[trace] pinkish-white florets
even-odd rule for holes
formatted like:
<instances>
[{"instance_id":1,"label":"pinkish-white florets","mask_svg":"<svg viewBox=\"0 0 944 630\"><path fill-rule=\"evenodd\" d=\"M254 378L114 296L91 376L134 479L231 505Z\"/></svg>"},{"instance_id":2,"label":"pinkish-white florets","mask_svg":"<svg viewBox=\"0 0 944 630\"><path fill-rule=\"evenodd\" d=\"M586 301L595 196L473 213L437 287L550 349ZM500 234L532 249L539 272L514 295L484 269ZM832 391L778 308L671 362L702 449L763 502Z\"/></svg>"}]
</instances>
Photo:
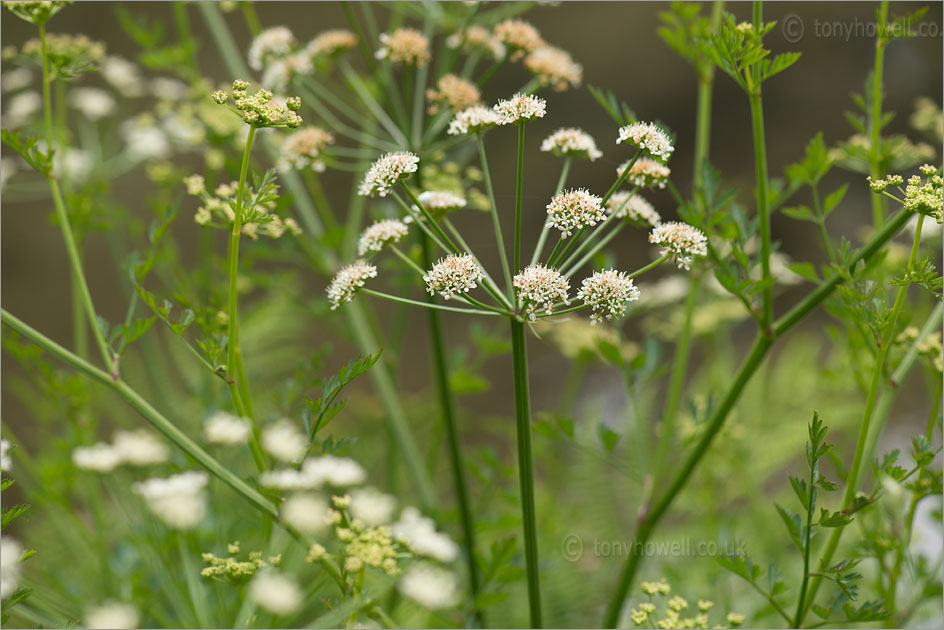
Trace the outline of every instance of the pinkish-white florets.
<instances>
[{"instance_id":1,"label":"pinkish-white florets","mask_svg":"<svg viewBox=\"0 0 944 630\"><path fill-rule=\"evenodd\" d=\"M694 256L707 256L707 238L704 233L688 224L680 222L668 222L655 227L650 234L649 242L663 246L662 255L669 255L676 263L680 269L690 269Z\"/></svg>"},{"instance_id":2,"label":"pinkish-white florets","mask_svg":"<svg viewBox=\"0 0 944 630\"><path fill-rule=\"evenodd\" d=\"M671 173L671 169L658 161L643 157L639 157L630 169L626 181L635 186L650 188L657 187L661 189L665 188L668 179ZM627 160L617 168L617 175L620 176L629 164L631 160Z\"/></svg>"},{"instance_id":3,"label":"pinkish-white florets","mask_svg":"<svg viewBox=\"0 0 944 630\"><path fill-rule=\"evenodd\" d=\"M559 48L551 46L543 46L536 49L525 58L524 64L527 69L535 75L541 85L550 86L556 91L563 91L571 87L578 87L582 81L583 73L582 66L574 61L569 53Z\"/></svg>"},{"instance_id":4,"label":"pinkish-white florets","mask_svg":"<svg viewBox=\"0 0 944 630\"><path fill-rule=\"evenodd\" d=\"M495 110L481 105L474 105L458 112L450 123L448 129L448 134L453 135L465 135L484 131L499 124L500 122L500 116Z\"/></svg>"},{"instance_id":5,"label":"pinkish-white florets","mask_svg":"<svg viewBox=\"0 0 944 630\"><path fill-rule=\"evenodd\" d=\"M381 59L387 58L392 62L421 67L426 65L431 59L429 39L416 29L405 27L397 29L391 33L383 33L379 36L381 47L375 54L376 58Z\"/></svg>"},{"instance_id":6,"label":"pinkish-white florets","mask_svg":"<svg viewBox=\"0 0 944 630\"><path fill-rule=\"evenodd\" d=\"M561 238L567 238L576 230L589 226L594 226L599 222L605 221L606 216L602 208L602 199L585 189L575 189L570 191L565 191L556 195L546 207L551 226L561 231Z\"/></svg>"},{"instance_id":7,"label":"pinkish-white florets","mask_svg":"<svg viewBox=\"0 0 944 630\"><path fill-rule=\"evenodd\" d=\"M368 279L376 277L378 268L362 260L341 268L330 284L327 290L327 296L332 305L330 309L334 310L343 303L351 302L357 291L365 285Z\"/></svg>"},{"instance_id":8,"label":"pinkish-white florets","mask_svg":"<svg viewBox=\"0 0 944 630\"><path fill-rule=\"evenodd\" d=\"M551 152L555 155L588 159L593 162L603 154L598 148L592 136L578 128L560 128L542 142L540 149L543 152Z\"/></svg>"},{"instance_id":9,"label":"pinkish-white florets","mask_svg":"<svg viewBox=\"0 0 944 630\"><path fill-rule=\"evenodd\" d=\"M640 296L639 288L635 287L632 279L627 277L625 273L611 269L596 272L588 278L584 279L577 295L586 305L591 307L591 325L601 322L603 318L610 319L622 317L625 312L627 302L638 300Z\"/></svg>"},{"instance_id":10,"label":"pinkish-white florets","mask_svg":"<svg viewBox=\"0 0 944 630\"><path fill-rule=\"evenodd\" d=\"M305 49L305 53L311 58L332 56L352 48L357 45L357 39L353 32L339 29L337 30L328 30L323 32L318 35L308 43Z\"/></svg>"},{"instance_id":11,"label":"pinkish-white florets","mask_svg":"<svg viewBox=\"0 0 944 630\"><path fill-rule=\"evenodd\" d=\"M426 90L426 97L430 105L428 109L431 114L437 113L441 105L445 104L454 111L460 111L476 104L480 101L481 95L479 89L474 83L450 73L443 76L437 81L436 88Z\"/></svg>"},{"instance_id":12,"label":"pinkish-white florets","mask_svg":"<svg viewBox=\"0 0 944 630\"><path fill-rule=\"evenodd\" d=\"M317 172L325 171L325 164L320 155L328 145L334 143L334 135L318 127L307 127L290 135L282 145L279 163L280 169L292 168L297 169L311 168Z\"/></svg>"},{"instance_id":13,"label":"pinkish-white florets","mask_svg":"<svg viewBox=\"0 0 944 630\"><path fill-rule=\"evenodd\" d=\"M664 162L668 160L674 150L671 139L665 132L653 123L644 123L640 122L629 125L620 128L617 143L626 142L660 159Z\"/></svg>"},{"instance_id":14,"label":"pinkish-white florets","mask_svg":"<svg viewBox=\"0 0 944 630\"><path fill-rule=\"evenodd\" d=\"M466 293L477 287L477 283L484 277L483 271L474 257L468 254L450 256L439 261L422 277L430 294L440 293L447 300L457 295Z\"/></svg>"},{"instance_id":15,"label":"pinkish-white florets","mask_svg":"<svg viewBox=\"0 0 944 630\"><path fill-rule=\"evenodd\" d=\"M262 70L263 66L272 60L284 57L291 53L296 44L296 40L291 30L283 26L279 26L265 29L257 36L253 40L248 53L248 61L251 68L257 71Z\"/></svg>"},{"instance_id":16,"label":"pinkish-white florets","mask_svg":"<svg viewBox=\"0 0 944 630\"><path fill-rule=\"evenodd\" d=\"M401 238L407 234L408 230L407 226L401 221L393 219L389 219L376 222L367 228L360 237L358 244L358 255L363 256L370 252L378 252L382 251L384 247L390 243L397 243Z\"/></svg>"},{"instance_id":17,"label":"pinkish-white florets","mask_svg":"<svg viewBox=\"0 0 944 630\"><path fill-rule=\"evenodd\" d=\"M501 101L493 107L499 118L498 124L504 125L528 121L543 117L546 113L546 101L533 95L517 93L510 99Z\"/></svg>"},{"instance_id":18,"label":"pinkish-white florets","mask_svg":"<svg viewBox=\"0 0 944 630\"><path fill-rule=\"evenodd\" d=\"M614 214L618 218L624 218L641 225L658 226L661 222L661 218L650 202L638 195L627 191L618 191L612 195L606 204L607 213Z\"/></svg>"},{"instance_id":19,"label":"pinkish-white florets","mask_svg":"<svg viewBox=\"0 0 944 630\"><path fill-rule=\"evenodd\" d=\"M461 47L468 51L483 50L487 51L497 60L504 58L506 51L504 44L487 29L481 26L474 25L463 31L456 31L447 38L446 42L449 47L455 49Z\"/></svg>"},{"instance_id":20,"label":"pinkish-white florets","mask_svg":"<svg viewBox=\"0 0 944 630\"><path fill-rule=\"evenodd\" d=\"M393 152L385 155L373 163L359 187L358 194L362 196L371 196L378 195L383 197L404 177L411 173L416 172L419 159L415 154L407 152Z\"/></svg>"},{"instance_id":21,"label":"pinkish-white florets","mask_svg":"<svg viewBox=\"0 0 944 630\"><path fill-rule=\"evenodd\" d=\"M495 26L493 30L494 37L513 51L510 60L517 61L523 54L531 52L546 44L536 28L528 22L518 19L507 19Z\"/></svg>"},{"instance_id":22,"label":"pinkish-white florets","mask_svg":"<svg viewBox=\"0 0 944 630\"><path fill-rule=\"evenodd\" d=\"M523 271L514 277L513 282L518 297L524 304L524 310L530 320L535 322L537 310L543 307L544 312L550 316L555 302L557 301L569 304L568 294L570 287L569 281L558 271L539 264L529 266Z\"/></svg>"}]
</instances>

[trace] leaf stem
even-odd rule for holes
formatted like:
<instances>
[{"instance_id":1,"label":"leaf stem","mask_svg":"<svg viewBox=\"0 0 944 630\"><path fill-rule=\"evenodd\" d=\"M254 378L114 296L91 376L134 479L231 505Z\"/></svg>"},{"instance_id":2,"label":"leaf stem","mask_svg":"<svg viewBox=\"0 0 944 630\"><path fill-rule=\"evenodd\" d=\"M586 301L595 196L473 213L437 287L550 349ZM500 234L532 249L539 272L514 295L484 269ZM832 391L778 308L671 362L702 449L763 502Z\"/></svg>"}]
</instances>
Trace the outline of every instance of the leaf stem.
<instances>
[{"instance_id":1,"label":"leaf stem","mask_svg":"<svg viewBox=\"0 0 944 630\"><path fill-rule=\"evenodd\" d=\"M514 253L514 270L516 274L520 271L521 227L523 185L524 143L524 124L519 122L517 125L518 129L518 137L517 158L516 181L515 216Z\"/></svg>"},{"instance_id":2,"label":"leaf stem","mask_svg":"<svg viewBox=\"0 0 944 630\"><path fill-rule=\"evenodd\" d=\"M488 196L493 227L503 272L509 297L513 297L512 288L512 279L506 253L497 207L495 200L493 185L484 144L484 140L481 133L476 133L475 136L485 181Z\"/></svg>"},{"instance_id":3,"label":"leaf stem","mask_svg":"<svg viewBox=\"0 0 944 630\"><path fill-rule=\"evenodd\" d=\"M532 256L530 264L535 265L543 251L550 228L550 221L545 219L539 238ZM559 179L555 188L554 196L557 196L564 188L569 172L572 161L572 156L566 156L564 161Z\"/></svg>"}]
</instances>

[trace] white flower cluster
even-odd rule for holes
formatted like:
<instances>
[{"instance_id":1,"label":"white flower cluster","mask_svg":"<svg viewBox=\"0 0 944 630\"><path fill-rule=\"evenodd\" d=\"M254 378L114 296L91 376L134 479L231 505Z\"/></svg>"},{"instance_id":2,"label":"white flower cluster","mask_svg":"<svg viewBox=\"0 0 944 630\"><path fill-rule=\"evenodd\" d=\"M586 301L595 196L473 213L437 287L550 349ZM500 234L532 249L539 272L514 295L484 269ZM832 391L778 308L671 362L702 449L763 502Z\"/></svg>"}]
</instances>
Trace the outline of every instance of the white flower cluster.
<instances>
[{"instance_id":1,"label":"white flower cluster","mask_svg":"<svg viewBox=\"0 0 944 630\"><path fill-rule=\"evenodd\" d=\"M467 201L464 197L448 191L434 191L423 191L418 195L418 199L425 209L432 214L441 214L466 207Z\"/></svg>"},{"instance_id":2,"label":"white flower cluster","mask_svg":"<svg viewBox=\"0 0 944 630\"><path fill-rule=\"evenodd\" d=\"M262 448L279 460L285 462L295 461L304 455L309 445L306 435L291 420L281 419L268 427L262 432L261 439Z\"/></svg>"},{"instance_id":3,"label":"white flower cluster","mask_svg":"<svg viewBox=\"0 0 944 630\"><path fill-rule=\"evenodd\" d=\"M307 127L290 135L281 146L279 165L281 170L310 168L317 172L323 172L326 166L320 155L327 146L335 142L334 135L318 127Z\"/></svg>"},{"instance_id":4,"label":"white flower cluster","mask_svg":"<svg viewBox=\"0 0 944 630\"><path fill-rule=\"evenodd\" d=\"M392 152L384 155L372 164L359 187L358 194L362 196L372 196L377 195L384 197L401 179L416 171L419 163L419 157L409 152Z\"/></svg>"},{"instance_id":5,"label":"white flower cluster","mask_svg":"<svg viewBox=\"0 0 944 630\"><path fill-rule=\"evenodd\" d=\"M524 61L525 67L536 76L541 85L552 87L556 91L563 91L571 87L578 87L582 81L583 75L582 66L574 61L569 53L559 48L551 46L543 46L536 49L527 56Z\"/></svg>"},{"instance_id":6,"label":"white flower cluster","mask_svg":"<svg viewBox=\"0 0 944 630\"><path fill-rule=\"evenodd\" d=\"M304 594L300 587L292 578L271 570L259 571L249 584L248 595L253 602L270 613L276 615L287 615L298 609L303 604Z\"/></svg>"},{"instance_id":7,"label":"white flower cluster","mask_svg":"<svg viewBox=\"0 0 944 630\"><path fill-rule=\"evenodd\" d=\"M97 121L112 114L116 108L116 102L113 96L108 92L99 88L79 86L71 89L68 95L69 104L89 120Z\"/></svg>"},{"instance_id":8,"label":"white flower cluster","mask_svg":"<svg viewBox=\"0 0 944 630\"><path fill-rule=\"evenodd\" d=\"M371 487L353 489L349 494L351 498L349 509L353 517L362 521L369 527L373 527L389 523L396 508L396 498Z\"/></svg>"},{"instance_id":9,"label":"white flower cluster","mask_svg":"<svg viewBox=\"0 0 944 630\"><path fill-rule=\"evenodd\" d=\"M364 261L358 261L352 264L342 267L335 276L327 289L327 296L332 305L330 309L334 310L343 303L351 302L358 289L362 288L368 279L376 277L377 273L377 267Z\"/></svg>"},{"instance_id":10,"label":"white flower cluster","mask_svg":"<svg viewBox=\"0 0 944 630\"><path fill-rule=\"evenodd\" d=\"M647 188L652 188L657 187L663 190L672 171L669 168L660 162L644 157L640 157L636 161L630 168L626 181L635 186ZM618 166L617 175L620 176L630 163L630 159Z\"/></svg>"},{"instance_id":11,"label":"white flower cluster","mask_svg":"<svg viewBox=\"0 0 944 630\"><path fill-rule=\"evenodd\" d=\"M326 500L319 495L308 493L295 493L285 501L280 510L280 518L285 522L303 534L315 536L324 532L330 524L328 517L329 506Z\"/></svg>"},{"instance_id":12,"label":"white flower cluster","mask_svg":"<svg viewBox=\"0 0 944 630\"><path fill-rule=\"evenodd\" d=\"M349 458L326 455L318 457L306 459L300 469L288 468L264 472L260 477L260 482L263 486L283 490L310 490L320 488L326 485L334 487L344 487L362 484L366 479L366 471L355 461Z\"/></svg>"},{"instance_id":13,"label":"white flower cluster","mask_svg":"<svg viewBox=\"0 0 944 630\"><path fill-rule=\"evenodd\" d=\"M208 443L232 446L248 443L251 432L251 428L247 420L224 411L220 410L212 414L204 423L204 436Z\"/></svg>"},{"instance_id":14,"label":"white flower cluster","mask_svg":"<svg viewBox=\"0 0 944 630\"><path fill-rule=\"evenodd\" d=\"M498 23L493 29L493 37L514 51L510 58L511 61L515 61L525 54L533 51L545 45L545 41L535 27L526 21L512 18Z\"/></svg>"},{"instance_id":15,"label":"white flower cluster","mask_svg":"<svg viewBox=\"0 0 944 630\"><path fill-rule=\"evenodd\" d=\"M320 33L307 44L305 51L311 58L320 57L329 57L357 46L357 38L354 33L341 29L332 29Z\"/></svg>"},{"instance_id":16,"label":"white flower cluster","mask_svg":"<svg viewBox=\"0 0 944 630\"><path fill-rule=\"evenodd\" d=\"M359 239L358 244L358 255L363 256L370 252L380 252L389 243L397 243L404 236L408 233L408 227L401 221L393 219L388 219L376 222L364 230Z\"/></svg>"},{"instance_id":17,"label":"white flower cluster","mask_svg":"<svg viewBox=\"0 0 944 630\"><path fill-rule=\"evenodd\" d=\"M12 461L9 455L9 452L12 446L10 442L5 439L0 439L0 471L7 472L12 470Z\"/></svg>"},{"instance_id":18,"label":"white flower cluster","mask_svg":"<svg viewBox=\"0 0 944 630\"><path fill-rule=\"evenodd\" d=\"M649 236L649 242L663 246L662 255L670 255L680 269L690 269L694 256L707 256L707 238L704 233L690 225L680 222L666 222L654 228Z\"/></svg>"},{"instance_id":19,"label":"white flower cluster","mask_svg":"<svg viewBox=\"0 0 944 630\"><path fill-rule=\"evenodd\" d=\"M641 225L658 226L661 222L661 217L649 201L639 195L626 191L616 191L606 203L606 210L618 218L627 219Z\"/></svg>"},{"instance_id":20,"label":"white flower cluster","mask_svg":"<svg viewBox=\"0 0 944 630\"><path fill-rule=\"evenodd\" d=\"M569 281L558 271L547 267L541 264L527 266L525 270L515 276L513 282L518 298L524 302L530 321L536 321L536 312L541 306L546 314L551 314L554 302L558 301L569 304L568 294L570 287Z\"/></svg>"},{"instance_id":21,"label":"white flower cluster","mask_svg":"<svg viewBox=\"0 0 944 630\"><path fill-rule=\"evenodd\" d=\"M410 568L400 581L398 585L399 591L425 608L435 610L450 608L458 604L460 599L458 583L454 574L449 571L430 564L419 564Z\"/></svg>"},{"instance_id":22,"label":"white flower cluster","mask_svg":"<svg viewBox=\"0 0 944 630\"><path fill-rule=\"evenodd\" d=\"M200 471L190 471L165 478L153 478L133 484L132 491L142 497L151 511L162 520L173 528L185 530L194 528L204 516L206 508L205 489L208 482L207 473Z\"/></svg>"},{"instance_id":23,"label":"white flower cluster","mask_svg":"<svg viewBox=\"0 0 944 630\"><path fill-rule=\"evenodd\" d=\"M572 157L588 159L592 162L603 155L598 148L592 136L578 128L562 128L545 138L540 147L541 152L549 152L559 156Z\"/></svg>"},{"instance_id":24,"label":"white flower cluster","mask_svg":"<svg viewBox=\"0 0 944 630\"><path fill-rule=\"evenodd\" d=\"M421 67L425 66L431 59L429 39L416 29L404 27L397 29L391 33L382 33L379 37L381 47L375 52L375 57L379 59L388 59L392 62Z\"/></svg>"},{"instance_id":25,"label":"white flower cluster","mask_svg":"<svg viewBox=\"0 0 944 630\"><path fill-rule=\"evenodd\" d=\"M6 599L13 595L19 585L20 571L19 562L24 550L21 544L11 536L7 534L0 537L0 598Z\"/></svg>"},{"instance_id":26,"label":"white flower cluster","mask_svg":"<svg viewBox=\"0 0 944 630\"><path fill-rule=\"evenodd\" d=\"M587 189L575 189L570 191L564 191L555 196L546 207L551 226L561 231L561 238L568 238L574 231L589 226L593 226L607 218L602 208L602 198L591 194Z\"/></svg>"},{"instance_id":27,"label":"white flower cluster","mask_svg":"<svg viewBox=\"0 0 944 630\"><path fill-rule=\"evenodd\" d=\"M431 296L438 292L447 300L458 294L464 294L477 287L477 282L481 280L484 276L482 269L472 254L464 254L462 255L452 255L439 261L422 277Z\"/></svg>"},{"instance_id":28,"label":"white flower cluster","mask_svg":"<svg viewBox=\"0 0 944 630\"><path fill-rule=\"evenodd\" d=\"M459 111L479 103L481 96L479 89L475 84L454 74L449 73L443 76L437 81L436 89L427 89L426 94L427 101L430 102L429 113L434 114L438 112L441 104L445 104L454 111Z\"/></svg>"},{"instance_id":29,"label":"white flower cluster","mask_svg":"<svg viewBox=\"0 0 944 630\"><path fill-rule=\"evenodd\" d=\"M447 133L451 135L467 135L473 133L478 133L486 130L499 124L500 118L498 114L494 109L479 105L474 105L456 113L448 128Z\"/></svg>"},{"instance_id":30,"label":"white flower cluster","mask_svg":"<svg viewBox=\"0 0 944 630\"><path fill-rule=\"evenodd\" d=\"M660 159L664 162L668 160L674 150L671 139L664 131L654 124L638 122L633 124L620 127L617 143L628 142L640 149Z\"/></svg>"},{"instance_id":31,"label":"white flower cluster","mask_svg":"<svg viewBox=\"0 0 944 630\"><path fill-rule=\"evenodd\" d=\"M638 300L640 296L638 288L634 286L633 279L626 277L625 273L610 269L596 272L588 278L584 279L577 295L586 304L592 308L591 323L593 325L602 321L604 316L608 319L621 317L625 312L627 302Z\"/></svg>"},{"instance_id":32,"label":"white flower cluster","mask_svg":"<svg viewBox=\"0 0 944 630\"><path fill-rule=\"evenodd\" d=\"M458 30L453 33L447 38L446 42L449 47L455 49L461 47L470 52L477 50L487 51L497 60L504 59L506 52L506 48L499 38L495 36L486 28L478 25L473 25L464 30Z\"/></svg>"},{"instance_id":33,"label":"white flower cluster","mask_svg":"<svg viewBox=\"0 0 944 630\"><path fill-rule=\"evenodd\" d=\"M89 628L112 629L131 629L138 628L139 620L139 611L131 604L110 601L100 605L91 607L86 611L84 619L85 623L83 627Z\"/></svg>"},{"instance_id":34,"label":"white flower cluster","mask_svg":"<svg viewBox=\"0 0 944 630\"><path fill-rule=\"evenodd\" d=\"M276 26L264 30L252 40L248 54L248 61L251 69L259 71L274 59L279 59L285 57L291 53L297 42L291 30L284 26Z\"/></svg>"},{"instance_id":35,"label":"white flower cluster","mask_svg":"<svg viewBox=\"0 0 944 630\"><path fill-rule=\"evenodd\" d=\"M493 107L499 118L498 124L503 125L519 123L541 118L546 114L546 101L533 95L517 93L509 99L500 101Z\"/></svg>"},{"instance_id":36,"label":"white flower cluster","mask_svg":"<svg viewBox=\"0 0 944 630\"><path fill-rule=\"evenodd\" d=\"M416 554L432 558L444 563L453 562L459 555L459 546L446 534L436 531L435 524L432 519L425 517L415 507L407 507L402 512L399 520L391 526L395 537L410 548Z\"/></svg>"},{"instance_id":37,"label":"white flower cluster","mask_svg":"<svg viewBox=\"0 0 944 630\"><path fill-rule=\"evenodd\" d=\"M112 438L111 444L101 442L89 447L75 447L72 452L72 461L77 468L102 473L110 472L120 465L125 464L136 466L148 466L166 462L170 457L170 450L164 442L148 430L141 429L134 431L116 431Z\"/></svg>"}]
</instances>

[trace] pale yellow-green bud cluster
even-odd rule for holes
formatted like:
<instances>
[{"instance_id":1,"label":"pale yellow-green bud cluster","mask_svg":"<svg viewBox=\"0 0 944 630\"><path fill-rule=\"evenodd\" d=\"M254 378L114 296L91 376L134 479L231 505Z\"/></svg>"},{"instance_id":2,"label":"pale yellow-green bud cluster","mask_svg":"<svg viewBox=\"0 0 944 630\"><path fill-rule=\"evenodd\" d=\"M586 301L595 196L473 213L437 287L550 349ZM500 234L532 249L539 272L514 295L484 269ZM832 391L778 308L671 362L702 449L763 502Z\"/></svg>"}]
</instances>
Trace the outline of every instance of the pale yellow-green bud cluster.
<instances>
[{"instance_id":1,"label":"pale yellow-green bud cluster","mask_svg":"<svg viewBox=\"0 0 944 630\"><path fill-rule=\"evenodd\" d=\"M248 94L249 82L237 78L232 85L232 95L235 107L234 112L239 113L244 122L258 128L271 127L281 127L298 128L304 120L296 113L301 108L301 101L299 97L288 97L283 105L275 101L272 92L264 88L259 89L255 94ZM211 94L211 98L218 104L222 105L226 103L228 96L223 90L217 90Z\"/></svg>"}]
</instances>

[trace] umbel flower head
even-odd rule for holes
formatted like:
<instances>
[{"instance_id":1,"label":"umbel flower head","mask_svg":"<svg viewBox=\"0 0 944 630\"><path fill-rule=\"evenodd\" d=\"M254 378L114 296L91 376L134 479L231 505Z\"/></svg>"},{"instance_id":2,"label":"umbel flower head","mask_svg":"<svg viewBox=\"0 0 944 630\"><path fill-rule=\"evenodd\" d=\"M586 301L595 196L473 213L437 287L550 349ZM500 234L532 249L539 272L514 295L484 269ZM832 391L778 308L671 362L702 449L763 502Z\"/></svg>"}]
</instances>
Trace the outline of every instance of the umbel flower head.
<instances>
[{"instance_id":1,"label":"umbel flower head","mask_svg":"<svg viewBox=\"0 0 944 630\"><path fill-rule=\"evenodd\" d=\"M448 129L448 134L453 135L465 135L473 133L478 133L500 124L500 116L494 109L479 105L474 105L458 112L450 123Z\"/></svg>"},{"instance_id":2,"label":"umbel flower head","mask_svg":"<svg viewBox=\"0 0 944 630\"><path fill-rule=\"evenodd\" d=\"M46 22L63 8L71 4L71 1L6 1L2 3L6 8L19 17L38 26Z\"/></svg>"},{"instance_id":3,"label":"umbel flower head","mask_svg":"<svg viewBox=\"0 0 944 630\"><path fill-rule=\"evenodd\" d=\"M363 256L370 252L380 252L387 244L397 242L408 233L408 227L401 221L393 219L388 219L376 222L367 228L360 237L358 244L358 255Z\"/></svg>"},{"instance_id":4,"label":"umbel flower head","mask_svg":"<svg viewBox=\"0 0 944 630\"><path fill-rule=\"evenodd\" d=\"M562 192L555 196L546 207L547 213L550 219L551 226L561 231L561 238L567 238L576 230L589 226L593 226L604 220L606 216L601 206L603 200L585 189L575 189Z\"/></svg>"},{"instance_id":5,"label":"umbel flower head","mask_svg":"<svg viewBox=\"0 0 944 630\"><path fill-rule=\"evenodd\" d=\"M554 301L560 301L565 304L569 304L568 294L570 287L569 281L558 271L547 267L541 264L527 266L525 270L515 276L513 282L518 297L524 304L525 311L529 317L530 321L536 321L536 311L543 306L544 313L551 315Z\"/></svg>"},{"instance_id":6,"label":"umbel flower head","mask_svg":"<svg viewBox=\"0 0 944 630\"><path fill-rule=\"evenodd\" d=\"M334 135L318 127L311 126L300 130L289 136L281 146L280 165L282 169L292 168L300 170L306 168L310 168L317 172L323 172L325 168L325 163L320 157L325 148L329 145L334 143Z\"/></svg>"},{"instance_id":7,"label":"umbel flower head","mask_svg":"<svg viewBox=\"0 0 944 630\"><path fill-rule=\"evenodd\" d=\"M368 279L376 277L377 273L377 267L363 261L358 261L352 264L342 267L333 279L327 290L327 296L332 305L330 309L334 310L343 303L350 302L358 290L363 287Z\"/></svg>"},{"instance_id":8,"label":"umbel flower head","mask_svg":"<svg viewBox=\"0 0 944 630\"><path fill-rule=\"evenodd\" d=\"M654 124L638 122L620 128L617 143L627 142L664 162L668 160L674 150L671 139L664 131Z\"/></svg>"},{"instance_id":9,"label":"umbel flower head","mask_svg":"<svg viewBox=\"0 0 944 630\"><path fill-rule=\"evenodd\" d=\"M376 58L381 59L387 58L392 62L421 67L426 65L431 59L429 39L417 30L412 28L405 27L397 29L391 33L382 33L379 37L381 46L375 54Z\"/></svg>"},{"instance_id":10,"label":"umbel flower head","mask_svg":"<svg viewBox=\"0 0 944 630\"><path fill-rule=\"evenodd\" d=\"M258 128L267 127L283 127L296 128L301 125L302 119L296 112L302 106L299 96L286 98L284 105L274 101L272 92L263 88L259 90L253 95L248 95L249 82L237 78L233 83L232 95L236 110L246 123ZM217 90L210 95L214 101L221 105L226 103L228 96L223 90Z\"/></svg>"},{"instance_id":11,"label":"umbel flower head","mask_svg":"<svg viewBox=\"0 0 944 630\"><path fill-rule=\"evenodd\" d=\"M437 215L443 214L466 207L467 200L463 197L449 191L427 190L419 194L418 199L425 209L432 214Z\"/></svg>"},{"instance_id":12,"label":"umbel flower head","mask_svg":"<svg viewBox=\"0 0 944 630\"><path fill-rule=\"evenodd\" d=\"M305 53L312 59L320 57L329 57L337 55L356 46L358 40L354 33L347 30L339 29L335 29L325 31L319 34L308 43L305 48Z\"/></svg>"},{"instance_id":13,"label":"umbel flower head","mask_svg":"<svg viewBox=\"0 0 944 630\"><path fill-rule=\"evenodd\" d=\"M559 156L588 159L592 162L603 155L598 148L592 136L578 128L561 128L554 132L543 141L540 148L541 152L549 152Z\"/></svg>"},{"instance_id":14,"label":"umbel flower head","mask_svg":"<svg viewBox=\"0 0 944 630\"><path fill-rule=\"evenodd\" d=\"M464 294L477 287L477 283L484 277L483 271L474 257L470 253L460 255L452 255L439 261L422 277L427 286L427 291L432 295L438 292L444 298L448 300L459 294Z\"/></svg>"},{"instance_id":15,"label":"umbel flower head","mask_svg":"<svg viewBox=\"0 0 944 630\"><path fill-rule=\"evenodd\" d=\"M577 295L585 304L591 307L591 325L601 322L603 318L610 319L621 317L625 312L627 302L638 300L640 296L639 288L635 287L632 279L627 277L625 273L611 269L596 272L591 276L583 280Z\"/></svg>"},{"instance_id":16,"label":"umbel flower head","mask_svg":"<svg viewBox=\"0 0 944 630\"><path fill-rule=\"evenodd\" d=\"M690 269L694 256L707 256L707 238L704 233L690 225L680 222L667 222L655 227L650 234L649 242L663 246L662 255L670 255L680 269Z\"/></svg>"},{"instance_id":17,"label":"umbel flower head","mask_svg":"<svg viewBox=\"0 0 944 630\"><path fill-rule=\"evenodd\" d=\"M507 19L495 26L492 33L496 39L513 51L510 57L511 62L521 58L524 54L531 52L546 44L536 28L528 22L518 19Z\"/></svg>"},{"instance_id":18,"label":"umbel flower head","mask_svg":"<svg viewBox=\"0 0 944 630\"><path fill-rule=\"evenodd\" d=\"M498 124L503 125L524 122L544 117L546 113L546 101L536 96L518 93L510 99L501 101L493 107L499 117Z\"/></svg>"},{"instance_id":19,"label":"umbel flower head","mask_svg":"<svg viewBox=\"0 0 944 630\"><path fill-rule=\"evenodd\" d=\"M362 196L371 196L378 195L383 197L403 178L411 173L416 172L419 159L415 154L408 152L393 152L384 155L372 164L359 187L358 194Z\"/></svg>"},{"instance_id":20,"label":"umbel flower head","mask_svg":"<svg viewBox=\"0 0 944 630\"><path fill-rule=\"evenodd\" d=\"M942 195L942 177L934 166L925 164L920 169L927 179L923 184L921 178L916 175L909 178L905 191L903 207L908 211L923 214L935 219L940 224L944 218L944 212L942 212L942 204L944 204L944 195Z\"/></svg>"},{"instance_id":21,"label":"umbel flower head","mask_svg":"<svg viewBox=\"0 0 944 630\"><path fill-rule=\"evenodd\" d=\"M264 30L253 39L247 56L250 68L256 71L262 70L264 66L274 60L283 58L291 54L297 43L295 38L290 29L284 26L276 26Z\"/></svg>"},{"instance_id":22,"label":"umbel flower head","mask_svg":"<svg viewBox=\"0 0 944 630\"><path fill-rule=\"evenodd\" d=\"M607 213L614 214L618 218L628 219L633 222L640 225L657 226L661 223L661 218L650 202L638 195L627 191L618 191L610 197L606 204Z\"/></svg>"},{"instance_id":23,"label":"umbel flower head","mask_svg":"<svg viewBox=\"0 0 944 630\"><path fill-rule=\"evenodd\" d=\"M143 482L138 482L132 485L132 491L144 498L149 509L171 527L184 530L191 529L197 525L205 513L205 487L208 482L208 475L201 471L189 471L166 478L150 478Z\"/></svg>"},{"instance_id":24,"label":"umbel flower head","mask_svg":"<svg viewBox=\"0 0 944 630\"><path fill-rule=\"evenodd\" d=\"M477 86L473 83L451 73L443 76L437 81L436 89L427 89L426 98L430 102L429 113L434 114L439 111L440 105L445 104L452 110L457 111L473 106L480 101L481 95Z\"/></svg>"},{"instance_id":25,"label":"umbel flower head","mask_svg":"<svg viewBox=\"0 0 944 630\"><path fill-rule=\"evenodd\" d=\"M644 157L639 157L632 166L626 179L631 185L647 188L652 188L657 187L661 189L665 188L668 179L671 173L670 169L660 162ZM617 176L621 175L631 160L627 160L617 168Z\"/></svg>"},{"instance_id":26,"label":"umbel flower head","mask_svg":"<svg viewBox=\"0 0 944 630\"><path fill-rule=\"evenodd\" d=\"M574 61L569 53L559 48L551 46L543 46L536 49L525 58L524 64L527 69L535 75L541 85L552 87L556 91L563 91L571 87L578 87L582 81L583 73L582 66Z\"/></svg>"},{"instance_id":27,"label":"umbel flower head","mask_svg":"<svg viewBox=\"0 0 944 630\"><path fill-rule=\"evenodd\" d=\"M455 32L448 37L446 42L449 47L455 49L460 47L464 48L467 52L482 51L488 52L497 60L503 59L506 53L506 48L504 44L486 28L478 25L473 25L463 31L461 30Z\"/></svg>"}]
</instances>

